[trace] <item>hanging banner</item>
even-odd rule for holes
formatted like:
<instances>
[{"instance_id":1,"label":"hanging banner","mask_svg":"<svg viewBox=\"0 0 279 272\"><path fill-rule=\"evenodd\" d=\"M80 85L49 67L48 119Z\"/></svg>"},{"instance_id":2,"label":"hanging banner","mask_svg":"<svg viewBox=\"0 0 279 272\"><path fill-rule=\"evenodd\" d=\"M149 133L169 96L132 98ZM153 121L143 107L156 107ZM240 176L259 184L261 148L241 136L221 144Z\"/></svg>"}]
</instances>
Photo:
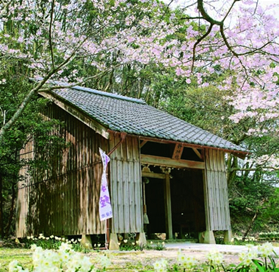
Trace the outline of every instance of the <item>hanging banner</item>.
<instances>
[{"instance_id":1,"label":"hanging banner","mask_svg":"<svg viewBox=\"0 0 279 272\"><path fill-rule=\"evenodd\" d=\"M99 151L101 156L103 167L103 171L101 181L101 188L100 193L99 208L100 220L102 221L112 217L112 209L110 201L109 191L108 188L108 184L106 175L106 171L108 163L110 160L109 158L101 148L99 148Z\"/></svg>"}]
</instances>

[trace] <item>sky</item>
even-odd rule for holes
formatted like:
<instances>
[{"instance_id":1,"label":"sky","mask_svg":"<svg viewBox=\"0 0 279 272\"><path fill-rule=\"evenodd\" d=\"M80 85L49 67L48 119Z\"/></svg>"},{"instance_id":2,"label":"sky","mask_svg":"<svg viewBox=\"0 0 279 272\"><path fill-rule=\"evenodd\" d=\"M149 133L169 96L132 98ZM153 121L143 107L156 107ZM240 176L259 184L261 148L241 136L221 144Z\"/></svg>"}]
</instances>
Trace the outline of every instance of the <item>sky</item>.
<instances>
[{"instance_id":1,"label":"sky","mask_svg":"<svg viewBox=\"0 0 279 272\"><path fill-rule=\"evenodd\" d=\"M224 16L233 2L233 0L204 0L205 6L204 6L210 16L216 20L220 20L224 18ZM256 6L257 1L258 1L259 5L263 7L264 8L274 4L278 6L267 12L275 17L279 17L279 0L247 0L245 2L247 3L252 2L253 7L257 7ZM198 1L196 0L173 0L171 6L175 8L175 6L179 5L183 7L193 4L191 8L187 8L187 13L188 15L197 16L196 10L197 6L196 2ZM232 15L231 17L226 20L226 23L230 25L230 26L234 25L236 21ZM241 0L240 2L236 2L234 9L238 9L241 4ZM170 0L161 0L167 4L168 4L172 1ZM221 7L224 11L220 13ZM234 12L230 14L237 14ZM208 5L209 2L212 5ZM214 9L211 8L213 5Z\"/></svg>"},{"instance_id":2,"label":"sky","mask_svg":"<svg viewBox=\"0 0 279 272\"><path fill-rule=\"evenodd\" d=\"M260 4L263 6L268 6L274 4L278 4L279 6L279 0L258 0ZM173 0L175 1L172 1L176 3L172 4L174 6L178 4L182 4L182 5L186 3L187 6L187 3L194 2L193 0ZM221 4L225 2L232 3L232 0L217 0L213 1L211 0L211 2L219 3L220 6ZM168 3L171 1L169 0L163 0L163 2ZM279 15L279 7L275 10L278 10L278 17ZM254 0L255 3L257 0Z\"/></svg>"}]
</instances>

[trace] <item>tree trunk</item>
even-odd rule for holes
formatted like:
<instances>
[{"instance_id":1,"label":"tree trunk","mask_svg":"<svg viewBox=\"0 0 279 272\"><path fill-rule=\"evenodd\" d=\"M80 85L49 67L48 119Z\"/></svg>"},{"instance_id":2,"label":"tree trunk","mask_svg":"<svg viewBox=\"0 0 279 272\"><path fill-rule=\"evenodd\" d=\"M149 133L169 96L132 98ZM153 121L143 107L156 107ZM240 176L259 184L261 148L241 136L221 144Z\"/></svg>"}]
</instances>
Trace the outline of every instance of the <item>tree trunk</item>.
<instances>
[{"instance_id":1,"label":"tree trunk","mask_svg":"<svg viewBox=\"0 0 279 272\"><path fill-rule=\"evenodd\" d=\"M250 223L247 229L242 238L242 241L245 241L245 239L252 228L253 225L259 213L259 210L257 210Z\"/></svg>"},{"instance_id":2,"label":"tree trunk","mask_svg":"<svg viewBox=\"0 0 279 272\"><path fill-rule=\"evenodd\" d=\"M58 66L51 71L40 81L37 84L34 88L29 91L16 111L9 121L2 126L0 130L0 143L3 141L6 131L9 130L18 119L21 115L31 100L34 94L35 94L40 90L41 90L45 83L50 79L52 75L56 73L72 60L76 52L73 52L71 55Z\"/></svg>"},{"instance_id":3,"label":"tree trunk","mask_svg":"<svg viewBox=\"0 0 279 272\"><path fill-rule=\"evenodd\" d=\"M230 170L238 167L238 161L237 157L233 156L235 155L230 154L228 155L227 166L227 182L229 187L233 182L235 179L236 175L236 171L232 170L234 171Z\"/></svg>"}]
</instances>

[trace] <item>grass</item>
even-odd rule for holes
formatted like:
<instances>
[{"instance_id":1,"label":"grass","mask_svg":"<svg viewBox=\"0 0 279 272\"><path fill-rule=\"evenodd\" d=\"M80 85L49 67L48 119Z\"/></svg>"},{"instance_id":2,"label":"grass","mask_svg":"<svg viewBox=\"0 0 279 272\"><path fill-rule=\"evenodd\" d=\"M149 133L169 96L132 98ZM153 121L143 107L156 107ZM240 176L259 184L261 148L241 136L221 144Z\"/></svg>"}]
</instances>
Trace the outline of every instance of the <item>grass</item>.
<instances>
[{"instance_id":1,"label":"grass","mask_svg":"<svg viewBox=\"0 0 279 272\"><path fill-rule=\"evenodd\" d=\"M11 261L16 260L20 262L25 268L31 268L32 262L32 251L29 249L9 248L0 248L0 272L8 271L8 266Z\"/></svg>"}]
</instances>

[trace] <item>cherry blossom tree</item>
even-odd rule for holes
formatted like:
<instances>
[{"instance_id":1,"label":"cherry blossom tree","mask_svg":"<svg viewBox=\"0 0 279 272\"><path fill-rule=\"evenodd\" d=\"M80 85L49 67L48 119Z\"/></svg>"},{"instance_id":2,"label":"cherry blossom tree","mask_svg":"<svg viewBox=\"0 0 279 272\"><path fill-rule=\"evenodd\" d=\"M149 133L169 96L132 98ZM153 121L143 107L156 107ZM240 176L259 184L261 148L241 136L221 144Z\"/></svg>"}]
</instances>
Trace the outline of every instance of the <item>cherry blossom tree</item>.
<instances>
[{"instance_id":1,"label":"cherry blossom tree","mask_svg":"<svg viewBox=\"0 0 279 272\"><path fill-rule=\"evenodd\" d=\"M29 0L15 1L2 1L0 5L2 26L0 49L2 60L10 59L26 67L25 72L27 77L35 79L33 87L20 104L17 111L2 127L0 131L0 141L5 133L14 123L23 111L33 95L39 91L46 91L56 87L46 87L45 83L49 80L58 80L65 83L70 82L83 84L92 77L85 75L80 76L76 64L82 61L86 68L95 67L98 73L90 76L95 77L113 68L107 66L107 59L116 57L115 65L123 64L136 61L142 63L148 63L152 61L158 61L158 56L153 52L157 42L174 32L161 17L163 4L135 2L131 1L114 1L98 0L88 1L84 0L76 1L59 1ZM5 78L1 78L1 84L5 86ZM166 41L163 47L167 47L168 43Z\"/></svg>"},{"instance_id":2,"label":"cherry blossom tree","mask_svg":"<svg viewBox=\"0 0 279 272\"><path fill-rule=\"evenodd\" d=\"M171 8L174 0L167 0L163 3L156 0L1 0L0 8L0 91L8 95L7 86L11 87L7 73L8 67L15 79L24 81L25 91L17 97L11 111L8 104L1 104L1 115L0 144L12 129L36 93L78 84L93 87L97 86L103 90L131 94L128 89L138 89L131 95L144 96L156 106L160 106L160 98L167 104L169 91L162 94L160 81L165 80L173 86L175 94L177 83L181 82L180 89L191 89L194 97L198 88L205 90L218 90L218 95L223 91L217 111L224 105L228 109L223 117L226 127L220 128L220 134L232 135L236 143L249 145L247 139L257 139L261 149L253 159L240 166L232 159L230 167L231 174L241 170L250 182L249 171L253 170L256 176L264 167L274 170L278 169L279 163L276 151L267 152L272 144L276 148L279 108L278 92L279 72L278 19L274 13L275 5L265 8L261 7L261 0L191 0L179 1L182 5L175 9ZM60 85L47 84L54 81L64 83ZM131 74L135 81L128 81Z\"/></svg>"},{"instance_id":3,"label":"cherry blossom tree","mask_svg":"<svg viewBox=\"0 0 279 272\"><path fill-rule=\"evenodd\" d=\"M277 91L279 51L277 38L279 33L277 19L272 12L273 6L263 9L258 0L236 0L226 1L220 6L220 1L206 0L189 0L184 7L176 10L170 9L171 0L165 4L152 0L103 0L99 1L95 0L52 0L46 1L40 0L4 1L0 5L2 25L0 51L3 59L16 59L27 68L26 76L34 78L40 77L40 81L34 82L33 87L22 102L17 111L0 130L0 139L20 115L33 94L42 90L50 90L45 84L48 80L57 80L74 84L83 84L115 68L130 64L139 65L153 64L161 67L175 69L177 78L186 77L186 84L195 84L199 86L215 85L222 90L233 90L227 98L230 104L235 108L235 112L230 118L236 123L245 118L257 118L257 127L248 133L264 133L262 124L269 120L275 120L278 116L278 98ZM209 83L208 79L213 73L219 75L219 81ZM94 71L88 75L85 71ZM80 62L83 66L83 73L81 69Z\"/></svg>"},{"instance_id":4,"label":"cherry blossom tree","mask_svg":"<svg viewBox=\"0 0 279 272\"><path fill-rule=\"evenodd\" d=\"M199 0L195 1L178 1L184 5L184 13L190 12L185 16L181 16L180 20L189 21L189 26L186 31L186 38L175 45L174 52L178 57L175 64L177 74L188 78L188 83L195 83L200 87L213 86L224 91L224 96L228 102L234 109L233 113L229 118L237 124L244 121L252 126L244 132L248 136L268 136L277 137L278 102L278 82L279 68L278 64L279 58L278 34L276 10L277 5L273 5L263 8L260 0L232 1L214 1ZM256 157L256 164L274 169L278 169L279 163L276 155L270 156ZM211 80L213 74L218 75L218 80ZM175 1L168 1L169 5ZM226 95L230 89L230 95ZM194 26L191 22L196 22Z\"/></svg>"}]
</instances>

